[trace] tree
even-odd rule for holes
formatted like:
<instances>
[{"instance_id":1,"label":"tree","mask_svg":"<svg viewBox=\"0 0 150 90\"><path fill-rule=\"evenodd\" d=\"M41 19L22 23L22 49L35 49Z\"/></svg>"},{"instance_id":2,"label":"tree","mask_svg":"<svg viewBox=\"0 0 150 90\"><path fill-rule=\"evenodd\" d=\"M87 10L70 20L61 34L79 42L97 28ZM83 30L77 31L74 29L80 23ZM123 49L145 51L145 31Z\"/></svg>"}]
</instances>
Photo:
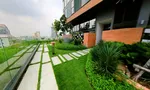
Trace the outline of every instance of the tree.
<instances>
[{"instance_id":1,"label":"tree","mask_svg":"<svg viewBox=\"0 0 150 90\"><path fill-rule=\"evenodd\" d=\"M66 19L67 20L65 16L66 15L62 15L60 19L60 24L61 26L60 27L64 35L66 31L67 32L71 32L71 31L73 27L71 23L66 23Z\"/></svg>"},{"instance_id":2,"label":"tree","mask_svg":"<svg viewBox=\"0 0 150 90\"><path fill-rule=\"evenodd\" d=\"M57 39L58 37L58 33L57 35L58 31L62 28L60 28L61 26L60 25L60 21L57 20L56 19L52 25L54 28L56 33Z\"/></svg>"}]
</instances>

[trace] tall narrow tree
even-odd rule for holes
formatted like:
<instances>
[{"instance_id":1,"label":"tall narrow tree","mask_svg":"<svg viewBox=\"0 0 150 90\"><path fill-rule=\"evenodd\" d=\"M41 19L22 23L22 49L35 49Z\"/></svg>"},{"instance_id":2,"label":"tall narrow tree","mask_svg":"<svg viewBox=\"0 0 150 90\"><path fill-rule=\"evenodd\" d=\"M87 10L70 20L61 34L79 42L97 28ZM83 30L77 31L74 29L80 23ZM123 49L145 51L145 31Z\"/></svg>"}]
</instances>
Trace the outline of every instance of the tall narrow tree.
<instances>
[{"instance_id":1,"label":"tall narrow tree","mask_svg":"<svg viewBox=\"0 0 150 90\"><path fill-rule=\"evenodd\" d=\"M55 20L53 24L52 24L55 30L57 38L58 40L58 34L57 34L60 29L61 29L60 22L61 21Z\"/></svg>"}]
</instances>

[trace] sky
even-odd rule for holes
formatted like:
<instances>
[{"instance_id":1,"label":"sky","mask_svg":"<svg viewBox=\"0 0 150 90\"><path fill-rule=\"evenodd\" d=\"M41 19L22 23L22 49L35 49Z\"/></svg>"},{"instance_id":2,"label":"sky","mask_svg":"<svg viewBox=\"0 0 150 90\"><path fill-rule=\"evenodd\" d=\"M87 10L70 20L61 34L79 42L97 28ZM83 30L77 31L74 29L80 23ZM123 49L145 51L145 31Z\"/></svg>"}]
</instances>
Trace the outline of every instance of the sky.
<instances>
[{"instance_id":1,"label":"sky","mask_svg":"<svg viewBox=\"0 0 150 90\"><path fill-rule=\"evenodd\" d=\"M55 19L59 19L63 13L63 0L0 0L0 24L5 24L8 28L13 36L19 37L20 36L32 36L36 31L40 31L41 36L50 36L50 31L52 24L53 23Z\"/></svg>"}]
</instances>

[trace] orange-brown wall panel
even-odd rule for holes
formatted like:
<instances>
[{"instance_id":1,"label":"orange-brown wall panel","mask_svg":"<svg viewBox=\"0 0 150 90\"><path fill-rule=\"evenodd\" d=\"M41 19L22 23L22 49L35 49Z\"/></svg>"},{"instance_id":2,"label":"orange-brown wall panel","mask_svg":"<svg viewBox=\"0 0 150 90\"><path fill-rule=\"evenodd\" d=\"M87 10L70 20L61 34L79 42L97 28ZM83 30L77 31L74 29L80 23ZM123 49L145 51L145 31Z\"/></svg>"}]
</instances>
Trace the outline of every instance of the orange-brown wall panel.
<instances>
[{"instance_id":1,"label":"orange-brown wall panel","mask_svg":"<svg viewBox=\"0 0 150 90\"><path fill-rule=\"evenodd\" d=\"M137 42L141 42L140 41L142 37L142 34L144 29L142 28L122 28L124 29L111 30L107 31L103 31L102 35L102 39L105 41L115 41L122 42L128 44L132 44Z\"/></svg>"},{"instance_id":2,"label":"orange-brown wall panel","mask_svg":"<svg viewBox=\"0 0 150 90\"><path fill-rule=\"evenodd\" d=\"M67 19L67 23L71 21L76 18L90 9L98 4L104 0L90 0L87 4L82 7L76 12Z\"/></svg>"},{"instance_id":3,"label":"orange-brown wall panel","mask_svg":"<svg viewBox=\"0 0 150 90\"><path fill-rule=\"evenodd\" d=\"M84 33L84 45L89 48L95 46L96 36L96 34L94 33Z\"/></svg>"}]
</instances>

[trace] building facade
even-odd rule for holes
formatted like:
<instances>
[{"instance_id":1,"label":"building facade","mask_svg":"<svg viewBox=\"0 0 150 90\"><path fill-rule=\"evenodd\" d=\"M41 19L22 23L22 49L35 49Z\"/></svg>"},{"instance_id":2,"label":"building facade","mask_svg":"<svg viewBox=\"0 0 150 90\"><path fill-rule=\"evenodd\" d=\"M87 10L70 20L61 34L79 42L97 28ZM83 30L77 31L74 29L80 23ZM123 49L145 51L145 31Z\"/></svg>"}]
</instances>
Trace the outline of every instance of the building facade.
<instances>
[{"instance_id":1,"label":"building facade","mask_svg":"<svg viewBox=\"0 0 150 90\"><path fill-rule=\"evenodd\" d=\"M0 25L0 47L2 47L2 43L4 47L7 47L11 45L12 43L12 34L11 36L9 29L5 26L7 25L1 24Z\"/></svg>"},{"instance_id":2,"label":"building facade","mask_svg":"<svg viewBox=\"0 0 150 90\"><path fill-rule=\"evenodd\" d=\"M67 18L67 23L71 23L74 26L73 31L81 31L85 33L86 32L92 32L96 33L96 43L103 39L104 34L102 34L106 31L108 32L109 30L118 30L126 28L128 28L131 30L136 30L134 29L131 28L136 28L137 31L138 30L142 28L149 28L150 26L150 0L63 0L64 4L64 13ZM148 33L145 34L147 38L150 38L150 34ZM144 32L149 32L149 29L148 29ZM137 38L136 36L135 34L135 38ZM126 37L129 36L128 34ZM110 32L113 33L112 31Z\"/></svg>"},{"instance_id":3,"label":"building facade","mask_svg":"<svg viewBox=\"0 0 150 90\"><path fill-rule=\"evenodd\" d=\"M55 29L53 28L55 27L51 27L50 33L50 37L52 40L57 38Z\"/></svg>"}]
</instances>

